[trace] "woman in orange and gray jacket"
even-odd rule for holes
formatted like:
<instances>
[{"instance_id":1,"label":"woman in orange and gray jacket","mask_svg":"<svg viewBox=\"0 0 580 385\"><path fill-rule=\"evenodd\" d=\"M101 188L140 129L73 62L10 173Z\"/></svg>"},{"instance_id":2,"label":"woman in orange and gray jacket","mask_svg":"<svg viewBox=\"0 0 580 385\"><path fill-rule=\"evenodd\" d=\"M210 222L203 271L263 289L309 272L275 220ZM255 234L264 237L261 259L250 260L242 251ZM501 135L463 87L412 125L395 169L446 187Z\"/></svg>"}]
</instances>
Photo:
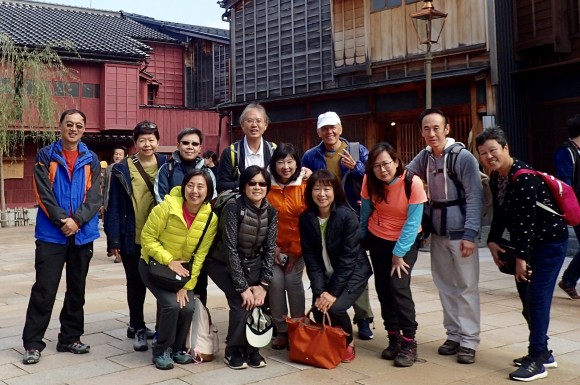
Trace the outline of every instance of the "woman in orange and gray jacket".
<instances>
[{"instance_id":1,"label":"woman in orange and gray jacket","mask_svg":"<svg viewBox=\"0 0 580 385\"><path fill-rule=\"evenodd\" d=\"M312 172L306 168L301 168L300 159L294 146L289 143L280 143L273 154L269 165L269 169L272 175L272 186L267 198L270 203L278 212L278 233L276 241L276 249L273 272L273 278L270 284L269 295L269 303L272 317L277 328L277 336L272 344L272 348L278 350L285 349L288 345L288 339L287 326L283 317L288 314L286 295L287 292L291 318L304 315L305 309L305 294L302 280L304 268L304 262L302 255L298 222L299 217L306 207L304 196L307 178Z\"/></svg>"}]
</instances>

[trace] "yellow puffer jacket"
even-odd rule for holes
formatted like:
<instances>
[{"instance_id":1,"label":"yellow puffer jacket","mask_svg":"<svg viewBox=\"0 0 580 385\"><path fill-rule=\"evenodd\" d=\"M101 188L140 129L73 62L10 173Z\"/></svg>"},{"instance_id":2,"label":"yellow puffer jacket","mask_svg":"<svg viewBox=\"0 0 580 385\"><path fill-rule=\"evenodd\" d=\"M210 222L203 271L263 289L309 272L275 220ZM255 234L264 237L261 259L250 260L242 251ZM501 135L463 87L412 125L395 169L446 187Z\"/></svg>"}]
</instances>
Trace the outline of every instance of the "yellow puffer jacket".
<instances>
[{"instance_id":1,"label":"yellow puffer jacket","mask_svg":"<svg viewBox=\"0 0 580 385\"><path fill-rule=\"evenodd\" d=\"M142 231L141 238L141 258L148 263L151 256L160 263L167 265L173 260L189 262L212 210L210 203L204 203L197 214L189 230L182 212L183 200L180 186L175 186L160 204L154 207L150 214ZM218 217L214 214L194 260L191 278L183 288L190 290L194 288L205 258L212 244L218 228Z\"/></svg>"}]
</instances>

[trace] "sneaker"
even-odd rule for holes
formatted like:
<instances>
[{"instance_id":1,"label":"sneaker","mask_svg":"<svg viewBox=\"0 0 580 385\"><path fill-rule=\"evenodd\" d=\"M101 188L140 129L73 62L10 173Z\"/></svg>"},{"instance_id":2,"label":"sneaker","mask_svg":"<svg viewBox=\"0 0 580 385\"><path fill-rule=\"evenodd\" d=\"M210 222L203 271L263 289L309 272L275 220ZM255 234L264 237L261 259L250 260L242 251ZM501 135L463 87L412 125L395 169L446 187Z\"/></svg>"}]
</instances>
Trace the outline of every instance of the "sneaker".
<instances>
[{"instance_id":1,"label":"sneaker","mask_svg":"<svg viewBox=\"0 0 580 385\"><path fill-rule=\"evenodd\" d=\"M354 361L356 357L356 354L354 345L348 345L343 356L342 361L344 363L349 363Z\"/></svg>"},{"instance_id":2,"label":"sneaker","mask_svg":"<svg viewBox=\"0 0 580 385\"><path fill-rule=\"evenodd\" d=\"M364 340L368 340L373 339L374 335L370 328L370 322L368 318L364 318L366 319L362 319L357 322L358 328L358 335L359 339Z\"/></svg>"},{"instance_id":3,"label":"sneaker","mask_svg":"<svg viewBox=\"0 0 580 385\"><path fill-rule=\"evenodd\" d=\"M460 347L459 351L457 354L457 362L463 364L472 364L476 361L475 360L476 351L473 349L465 347Z\"/></svg>"},{"instance_id":4,"label":"sneaker","mask_svg":"<svg viewBox=\"0 0 580 385\"><path fill-rule=\"evenodd\" d=\"M394 360L399 353L401 346L401 336L399 333L393 334L388 333L388 337L389 341L389 345L382 351L381 357L386 360Z\"/></svg>"},{"instance_id":5,"label":"sneaker","mask_svg":"<svg viewBox=\"0 0 580 385\"><path fill-rule=\"evenodd\" d=\"M230 368L238 370L240 369L244 369L248 368L248 365L242 354L238 351L233 351L235 352L230 352L225 354L224 359L225 364L229 366Z\"/></svg>"},{"instance_id":6,"label":"sneaker","mask_svg":"<svg viewBox=\"0 0 580 385\"><path fill-rule=\"evenodd\" d=\"M193 358L190 354L185 351L179 351L173 354L173 360L175 363L183 365L192 363L194 361Z\"/></svg>"},{"instance_id":7,"label":"sneaker","mask_svg":"<svg viewBox=\"0 0 580 385\"><path fill-rule=\"evenodd\" d=\"M272 343L272 349L277 350L282 350L288 348L288 334L280 331Z\"/></svg>"},{"instance_id":8,"label":"sneaker","mask_svg":"<svg viewBox=\"0 0 580 385\"><path fill-rule=\"evenodd\" d=\"M402 340L400 351L394 360L394 365L397 367L411 367L417 359L417 344L415 340Z\"/></svg>"},{"instance_id":9,"label":"sneaker","mask_svg":"<svg viewBox=\"0 0 580 385\"><path fill-rule=\"evenodd\" d=\"M557 362L554 357L551 350L544 355L543 364L544 368L557 368ZM524 361L524 360L529 359L528 355L522 357L514 359L513 362L515 366L521 366Z\"/></svg>"},{"instance_id":10,"label":"sneaker","mask_svg":"<svg viewBox=\"0 0 580 385\"><path fill-rule=\"evenodd\" d=\"M76 354L82 354L89 353L90 349L89 345L82 343L80 340L70 344L66 344L59 342L58 342L56 347L58 352L68 352Z\"/></svg>"},{"instance_id":11,"label":"sneaker","mask_svg":"<svg viewBox=\"0 0 580 385\"><path fill-rule=\"evenodd\" d=\"M250 366L254 368L261 368L267 366L267 364L265 360L261 355L259 352L259 349L255 348L251 348L248 352L247 356L249 365Z\"/></svg>"},{"instance_id":12,"label":"sneaker","mask_svg":"<svg viewBox=\"0 0 580 385\"><path fill-rule=\"evenodd\" d=\"M152 339L152 347L153 349L156 345L158 340L158 333L159 332L155 331L153 336Z\"/></svg>"},{"instance_id":13,"label":"sneaker","mask_svg":"<svg viewBox=\"0 0 580 385\"><path fill-rule=\"evenodd\" d=\"M135 330L133 327L129 326L128 325L127 332L127 338L133 339L134 337L135 339ZM156 332L148 328L146 328L146 335L147 339L152 339Z\"/></svg>"},{"instance_id":14,"label":"sneaker","mask_svg":"<svg viewBox=\"0 0 580 385\"><path fill-rule=\"evenodd\" d=\"M174 365L174 362L172 356L172 350L171 348L167 348L161 355L153 356L152 361L158 369L163 370L173 369Z\"/></svg>"},{"instance_id":15,"label":"sneaker","mask_svg":"<svg viewBox=\"0 0 580 385\"><path fill-rule=\"evenodd\" d=\"M133 347L135 351L144 351L148 350L148 347L146 335L146 329L141 329L136 331L133 344Z\"/></svg>"},{"instance_id":16,"label":"sneaker","mask_svg":"<svg viewBox=\"0 0 580 385\"><path fill-rule=\"evenodd\" d=\"M438 354L441 355L455 355L459 351L460 345L459 343L451 340L446 340L438 349Z\"/></svg>"},{"instance_id":17,"label":"sneaker","mask_svg":"<svg viewBox=\"0 0 580 385\"><path fill-rule=\"evenodd\" d=\"M548 373L543 365L533 360L529 358L524 359L518 369L511 373L510 373L509 377L511 380L522 381L526 382L547 377Z\"/></svg>"},{"instance_id":18,"label":"sneaker","mask_svg":"<svg viewBox=\"0 0 580 385\"><path fill-rule=\"evenodd\" d=\"M23 355L23 359L22 360L23 364L35 364L39 362L41 354L39 350L35 349L26 349L26 350Z\"/></svg>"},{"instance_id":19,"label":"sneaker","mask_svg":"<svg viewBox=\"0 0 580 385\"><path fill-rule=\"evenodd\" d=\"M580 294L579 296L575 288L576 287L567 287L565 286L563 281L562 280L558 282L558 286L571 298L569 299L575 300L580 299Z\"/></svg>"}]
</instances>

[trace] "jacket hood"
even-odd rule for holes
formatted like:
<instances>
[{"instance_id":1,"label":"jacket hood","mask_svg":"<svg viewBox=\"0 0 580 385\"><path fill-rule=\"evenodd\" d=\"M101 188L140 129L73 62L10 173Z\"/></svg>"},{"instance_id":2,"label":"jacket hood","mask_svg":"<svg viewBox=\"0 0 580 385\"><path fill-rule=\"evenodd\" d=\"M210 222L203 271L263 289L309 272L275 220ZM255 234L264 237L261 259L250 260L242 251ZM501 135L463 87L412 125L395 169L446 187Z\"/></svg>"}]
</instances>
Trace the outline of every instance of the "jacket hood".
<instances>
[{"instance_id":1,"label":"jacket hood","mask_svg":"<svg viewBox=\"0 0 580 385\"><path fill-rule=\"evenodd\" d=\"M460 142L456 142L455 139L451 138L448 137L447 139L446 137L445 152L448 152L450 147L454 144L457 143L459 143L465 147L465 145L464 144ZM433 150L431 146L429 144L426 148L427 151L431 153L433 152Z\"/></svg>"}]
</instances>

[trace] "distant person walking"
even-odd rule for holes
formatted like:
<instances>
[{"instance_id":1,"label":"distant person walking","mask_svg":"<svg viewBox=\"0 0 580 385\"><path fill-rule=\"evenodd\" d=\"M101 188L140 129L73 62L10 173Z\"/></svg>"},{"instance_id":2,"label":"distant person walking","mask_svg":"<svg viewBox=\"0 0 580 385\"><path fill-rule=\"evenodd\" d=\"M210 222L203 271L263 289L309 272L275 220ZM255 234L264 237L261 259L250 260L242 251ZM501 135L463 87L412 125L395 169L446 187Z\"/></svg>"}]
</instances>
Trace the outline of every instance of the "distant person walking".
<instances>
[{"instance_id":1,"label":"distant person walking","mask_svg":"<svg viewBox=\"0 0 580 385\"><path fill-rule=\"evenodd\" d=\"M564 182L573 187L579 202L580 200L580 113L567 121L567 125L569 133L569 137L555 153L555 158L556 176ZM558 286L573 300L579 300L580 296L576 290L577 283L580 278L580 250L574 257L562 275L562 279L558 282ZM580 241L580 225L574 227L576 238Z\"/></svg>"}]
</instances>

